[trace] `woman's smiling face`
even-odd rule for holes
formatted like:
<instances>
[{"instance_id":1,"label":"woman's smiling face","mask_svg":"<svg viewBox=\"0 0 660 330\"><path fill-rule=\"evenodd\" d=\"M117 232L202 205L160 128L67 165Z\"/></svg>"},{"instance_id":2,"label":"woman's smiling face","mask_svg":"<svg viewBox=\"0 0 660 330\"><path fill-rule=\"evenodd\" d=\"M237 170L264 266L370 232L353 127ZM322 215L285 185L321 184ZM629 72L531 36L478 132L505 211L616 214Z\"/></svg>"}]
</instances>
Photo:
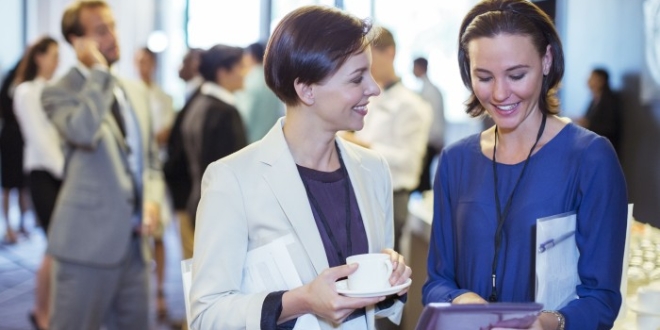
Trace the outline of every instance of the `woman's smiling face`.
<instances>
[{"instance_id":1,"label":"woman's smiling face","mask_svg":"<svg viewBox=\"0 0 660 330\"><path fill-rule=\"evenodd\" d=\"M371 52L369 46L365 51L351 56L335 73L320 83L313 85L315 100L314 108L316 113L335 130L361 130L364 124L364 117L368 113L367 106L370 97L380 95L380 90L370 72L371 62Z\"/></svg>"},{"instance_id":2,"label":"woman's smiling face","mask_svg":"<svg viewBox=\"0 0 660 330\"><path fill-rule=\"evenodd\" d=\"M544 75L548 73L552 63L552 57L549 46L544 54L539 54L535 48L530 37L522 35L499 34L492 38L486 37L477 38L468 43L468 54L470 61L472 88L477 98L492 118L500 130L508 131L514 130L523 123L528 116L536 111L540 111L538 104L541 93Z\"/></svg>"}]
</instances>

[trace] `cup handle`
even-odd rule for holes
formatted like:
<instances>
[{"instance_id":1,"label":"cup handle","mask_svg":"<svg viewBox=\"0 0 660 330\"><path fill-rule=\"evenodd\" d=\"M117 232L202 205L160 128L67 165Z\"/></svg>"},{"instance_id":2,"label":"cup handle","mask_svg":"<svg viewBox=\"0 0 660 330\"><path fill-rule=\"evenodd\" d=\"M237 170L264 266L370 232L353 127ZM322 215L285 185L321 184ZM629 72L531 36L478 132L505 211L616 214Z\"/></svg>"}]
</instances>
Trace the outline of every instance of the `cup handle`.
<instances>
[{"instance_id":1,"label":"cup handle","mask_svg":"<svg viewBox=\"0 0 660 330\"><path fill-rule=\"evenodd\" d=\"M387 273L391 275L393 271L393 268L391 260L389 258L385 260L384 259L384 263L386 267L387 271Z\"/></svg>"}]
</instances>

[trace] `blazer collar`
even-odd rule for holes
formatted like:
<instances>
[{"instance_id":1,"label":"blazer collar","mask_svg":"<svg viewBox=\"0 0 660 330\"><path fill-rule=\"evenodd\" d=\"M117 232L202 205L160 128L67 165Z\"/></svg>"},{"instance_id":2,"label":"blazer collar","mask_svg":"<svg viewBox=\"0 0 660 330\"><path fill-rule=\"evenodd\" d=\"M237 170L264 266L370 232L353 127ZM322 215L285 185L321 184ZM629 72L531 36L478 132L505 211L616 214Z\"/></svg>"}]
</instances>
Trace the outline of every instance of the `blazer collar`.
<instances>
[{"instance_id":1,"label":"blazer collar","mask_svg":"<svg viewBox=\"0 0 660 330\"><path fill-rule=\"evenodd\" d=\"M259 161L267 166L263 176L268 183L311 261L318 274L329 267L322 240L315 222L305 189L283 133L284 118L280 118L274 126L260 142L259 151ZM362 166L360 155L344 144L348 143L339 138L335 138L342 154L356 197L365 226L369 242L370 252L382 238L372 236L379 232L376 227L375 217L367 199L367 188L361 178L366 176L362 173L370 170Z\"/></svg>"}]
</instances>

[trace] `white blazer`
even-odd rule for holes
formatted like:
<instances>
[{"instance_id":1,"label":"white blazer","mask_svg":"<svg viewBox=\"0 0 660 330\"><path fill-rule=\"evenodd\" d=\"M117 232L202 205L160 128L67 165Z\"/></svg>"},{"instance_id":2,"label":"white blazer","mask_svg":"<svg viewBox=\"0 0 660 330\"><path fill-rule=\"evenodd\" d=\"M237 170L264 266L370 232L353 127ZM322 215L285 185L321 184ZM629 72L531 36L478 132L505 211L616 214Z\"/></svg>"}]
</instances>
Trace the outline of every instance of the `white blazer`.
<instances>
[{"instance_id":1,"label":"white blazer","mask_svg":"<svg viewBox=\"0 0 660 330\"><path fill-rule=\"evenodd\" d=\"M191 290L190 294L193 329L260 329L261 312L263 301L269 292L247 294L241 291L244 263L248 251L290 234L295 242L287 246L297 272L303 283L311 282L316 276L329 267L320 235L300 176L283 134L284 118L280 118L264 138L231 155L209 165L202 179L202 196L197 210ZM374 152L337 138L337 142L353 187L367 234L369 252L378 252L393 246L392 186L388 166L384 158ZM387 310L379 311L376 315L399 320L403 304L398 302ZM319 318L320 329L342 329L341 325L336 326Z\"/></svg>"}]
</instances>

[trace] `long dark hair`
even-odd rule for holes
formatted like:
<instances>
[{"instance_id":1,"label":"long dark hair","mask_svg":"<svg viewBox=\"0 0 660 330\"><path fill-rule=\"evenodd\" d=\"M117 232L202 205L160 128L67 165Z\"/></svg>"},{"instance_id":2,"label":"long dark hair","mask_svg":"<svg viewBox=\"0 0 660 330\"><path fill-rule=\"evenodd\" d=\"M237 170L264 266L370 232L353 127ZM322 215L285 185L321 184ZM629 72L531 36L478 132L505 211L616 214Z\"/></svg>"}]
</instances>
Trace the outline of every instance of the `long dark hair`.
<instances>
[{"instance_id":1,"label":"long dark hair","mask_svg":"<svg viewBox=\"0 0 660 330\"><path fill-rule=\"evenodd\" d=\"M28 49L22 59L18 67L14 83L16 85L26 81L31 81L35 79L38 73L38 67L36 60L37 55L40 55L46 53L51 45L57 45L57 41L49 36L44 36L38 40L30 47Z\"/></svg>"},{"instance_id":2,"label":"long dark hair","mask_svg":"<svg viewBox=\"0 0 660 330\"><path fill-rule=\"evenodd\" d=\"M466 103L466 112L471 116L476 117L484 113L485 109L480 103L473 91L470 70L470 62L467 49L468 43L473 40L482 37L491 38L501 34L520 35L529 36L540 57L545 54L547 46L550 45L552 56L552 65L550 71L543 79L539 108L545 114L559 114L559 100L556 94L564 72L564 59L562 45L560 39L552 21L546 13L528 0L486 0L479 3L465 16L460 29L458 59L461 77L464 84L472 93Z\"/></svg>"}]
</instances>

